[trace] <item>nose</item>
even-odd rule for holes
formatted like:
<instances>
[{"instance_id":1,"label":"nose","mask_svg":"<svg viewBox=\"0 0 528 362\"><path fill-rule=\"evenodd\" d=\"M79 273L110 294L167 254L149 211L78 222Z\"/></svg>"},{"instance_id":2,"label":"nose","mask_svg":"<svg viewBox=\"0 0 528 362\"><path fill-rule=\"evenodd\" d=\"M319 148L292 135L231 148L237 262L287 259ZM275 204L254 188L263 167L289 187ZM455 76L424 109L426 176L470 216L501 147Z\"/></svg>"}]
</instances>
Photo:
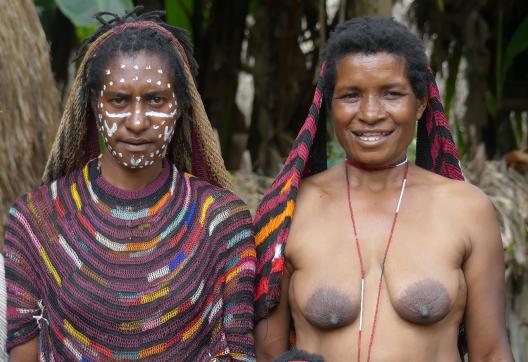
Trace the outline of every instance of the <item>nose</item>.
<instances>
[{"instance_id":1,"label":"nose","mask_svg":"<svg viewBox=\"0 0 528 362\"><path fill-rule=\"evenodd\" d=\"M150 125L150 120L145 115L143 109L142 102L138 101L134 103L131 116L127 118L125 125L130 131L134 133L139 134L146 130Z\"/></svg>"},{"instance_id":2,"label":"nose","mask_svg":"<svg viewBox=\"0 0 528 362\"><path fill-rule=\"evenodd\" d=\"M385 116L385 111L383 105L378 96L374 95L368 95L367 97L363 97L360 101L358 116L360 120L366 123L375 123L381 121Z\"/></svg>"}]
</instances>

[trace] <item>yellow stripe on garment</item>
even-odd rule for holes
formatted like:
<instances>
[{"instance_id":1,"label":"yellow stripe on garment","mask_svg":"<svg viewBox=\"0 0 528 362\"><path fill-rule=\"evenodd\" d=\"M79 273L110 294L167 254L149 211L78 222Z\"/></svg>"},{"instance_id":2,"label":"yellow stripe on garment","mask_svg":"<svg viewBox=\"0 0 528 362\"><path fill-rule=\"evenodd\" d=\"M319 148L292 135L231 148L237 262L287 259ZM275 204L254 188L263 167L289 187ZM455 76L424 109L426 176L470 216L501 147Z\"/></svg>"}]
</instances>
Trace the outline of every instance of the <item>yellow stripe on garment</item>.
<instances>
[{"instance_id":1,"label":"yellow stripe on garment","mask_svg":"<svg viewBox=\"0 0 528 362\"><path fill-rule=\"evenodd\" d=\"M201 319L198 319L192 327L186 332L182 335L182 342L184 342L192 336L198 329L201 324Z\"/></svg>"},{"instance_id":2,"label":"yellow stripe on garment","mask_svg":"<svg viewBox=\"0 0 528 362\"><path fill-rule=\"evenodd\" d=\"M280 192L281 194L289 190L290 189L293 177L293 175L292 175L285 184L282 188Z\"/></svg>"},{"instance_id":3,"label":"yellow stripe on garment","mask_svg":"<svg viewBox=\"0 0 528 362\"><path fill-rule=\"evenodd\" d=\"M86 165L83 169L83 174L85 181L85 183L89 185L90 183L88 171L88 165Z\"/></svg>"},{"instance_id":4,"label":"yellow stripe on garment","mask_svg":"<svg viewBox=\"0 0 528 362\"><path fill-rule=\"evenodd\" d=\"M255 257L256 255L255 249L251 248L244 251L240 254L240 259L243 259L249 257Z\"/></svg>"},{"instance_id":5,"label":"yellow stripe on garment","mask_svg":"<svg viewBox=\"0 0 528 362\"><path fill-rule=\"evenodd\" d=\"M51 261L45 250L41 247L39 247L39 251L46 265L50 271L59 287L62 287L62 282L60 277L58 273L51 262Z\"/></svg>"},{"instance_id":6,"label":"yellow stripe on garment","mask_svg":"<svg viewBox=\"0 0 528 362\"><path fill-rule=\"evenodd\" d=\"M180 310L180 307L177 307L172 310L164 315L160 318L160 324L163 324L174 317L179 314Z\"/></svg>"},{"instance_id":7,"label":"yellow stripe on garment","mask_svg":"<svg viewBox=\"0 0 528 362\"><path fill-rule=\"evenodd\" d=\"M160 236L158 235L153 239L147 242L143 242L133 243L126 244L126 250L129 251L142 251L150 249L156 245L159 241L160 240Z\"/></svg>"},{"instance_id":8,"label":"yellow stripe on garment","mask_svg":"<svg viewBox=\"0 0 528 362\"><path fill-rule=\"evenodd\" d=\"M240 272L241 268L240 266L238 267L237 267L230 272L229 273L226 277L226 283L230 281L233 278Z\"/></svg>"},{"instance_id":9,"label":"yellow stripe on garment","mask_svg":"<svg viewBox=\"0 0 528 362\"><path fill-rule=\"evenodd\" d=\"M141 298L141 302L142 304L149 303L159 298L167 295L169 291L169 288L166 287L160 290L156 291L155 291L142 297Z\"/></svg>"},{"instance_id":10,"label":"yellow stripe on garment","mask_svg":"<svg viewBox=\"0 0 528 362\"><path fill-rule=\"evenodd\" d=\"M142 358L143 358L154 355L154 354L158 354L164 351L167 347L166 343L162 343L146 349L145 349L139 352L139 357Z\"/></svg>"},{"instance_id":11,"label":"yellow stripe on garment","mask_svg":"<svg viewBox=\"0 0 528 362\"><path fill-rule=\"evenodd\" d=\"M120 328L121 331L129 332L137 330L141 328L141 322L137 321L133 321L131 322L127 322L121 323L119 328Z\"/></svg>"},{"instance_id":12,"label":"yellow stripe on garment","mask_svg":"<svg viewBox=\"0 0 528 362\"><path fill-rule=\"evenodd\" d=\"M200 220L200 224L203 226L205 220L206 214L207 211L211 204L213 203L214 199L212 196L209 196L205 201L204 205L203 206L201 215Z\"/></svg>"},{"instance_id":13,"label":"yellow stripe on garment","mask_svg":"<svg viewBox=\"0 0 528 362\"><path fill-rule=\"evenodd\" d=\"M78 331L65 319L64 321L63 319L64 326L65 328L68 332L72 336L86 346L90 346L90 341L88 338Z\"/></svg>"},{"instance_id":14,"label":"yellow stripe on garment","mask_svg":"<svg viewBox=\"0 0 528 362\"><path fill-rule=\"evenodd\" d=\"M74 200L78 210L81 210L81 206L82 206L79 194L78 194L76 182L71 185L71 190L72 196Z\"/></svg>"},{"instance_id":15,"label":"yellow stripe on garment","mask_svg":"<svg viewBox=\"0 0 528 362\"><path fill-rule=\"evenodd\" d=\"M274 217L259 231L255 237L255 241L257 246L258 246L275 230L283 223L286 217L292 217L295 206L295 200L289 200L284 211L278 215Z\"/></svg>"}]
</instances>

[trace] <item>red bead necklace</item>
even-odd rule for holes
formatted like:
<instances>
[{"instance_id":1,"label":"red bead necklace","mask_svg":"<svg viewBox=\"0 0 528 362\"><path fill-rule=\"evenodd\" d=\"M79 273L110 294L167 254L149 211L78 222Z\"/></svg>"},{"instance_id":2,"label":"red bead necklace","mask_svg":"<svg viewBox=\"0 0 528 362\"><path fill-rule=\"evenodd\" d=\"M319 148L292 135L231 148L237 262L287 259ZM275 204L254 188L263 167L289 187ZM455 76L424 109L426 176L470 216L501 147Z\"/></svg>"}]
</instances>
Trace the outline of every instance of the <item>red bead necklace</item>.
<instances>
[{"instance_id":1,"label":"red bead necklace","mask_svg":"<svg viewBox=\"0 0 528 362\"><path fill-rule=\"evenodd\" d=\"M379 171L384 169L388 169L400 166L405 164L404 176L398 202L391 226L387 243L385 248L384 255L381 265L381 274L379 280L373 322L368 346L367 357L367 362L370 362L372 348L374 340L375 331L378 315L378 310L384 272L384 268L388 253L392 240L393 235L406 185L409 166L406 158L405 160L397 164L392 165L377 169L365 169L368 171ZM356 249L358 256L360 266L361 280L360 318L358 332L358 348L357 361L359 362L361 358L361 343L364 306L365 276L365 272L362 254L357 232L350 194L350 184L347 167L345 167L345 171L347 186L347 194L349 211L355 239ZM351 163L350 160L346 160L347 164L357 167L357 163Z\"/></svg>"},{"instance_id":2,"label":"red bead necklace","mask_svg":"<svg viewBox=\"0 0 528 362\"><path fill-rule=\"evenodd\" d=\"M408 162L407 156L405 159L397 163L384 166L369 168L367 168L363 166L359 163L355 161L348 159L346 159L346 163L358 169L369 172L381 171L386 170L397 167L403 165Z\"/></svg>"}]
</instances>

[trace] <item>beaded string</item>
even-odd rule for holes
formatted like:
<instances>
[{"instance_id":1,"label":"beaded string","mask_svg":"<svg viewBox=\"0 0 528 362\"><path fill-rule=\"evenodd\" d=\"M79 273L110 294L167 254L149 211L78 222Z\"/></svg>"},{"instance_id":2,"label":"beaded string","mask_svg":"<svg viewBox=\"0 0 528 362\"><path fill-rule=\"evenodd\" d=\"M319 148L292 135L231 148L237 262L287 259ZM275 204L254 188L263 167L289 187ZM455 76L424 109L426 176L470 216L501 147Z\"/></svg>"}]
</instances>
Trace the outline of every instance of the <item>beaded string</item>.
<instances>
[{"instance_id":1,"label":"beaded string","mask_svg":"<svg viewBox=\"0 0 528 362\"><path fill-rule=\"evenodd\" d=\"M353 160L347 159L346 158L346 163L356 168L361 170L370 172L387 170L393 168L401 166L408 162L407 156L406 158L396 164L392 164L384 166L371 168L366 168L359 163Z\"/></svg>"},{"instance_id":2,"label":"beaded string","mask_svg":"<svg viewBox=\"0 0 528 362\"><path fill-rule=\"evenodd\" d=\"M374 339L375 331L378 315L379 304L385 264L396 224L403 195L405 190L409 166L406 158L405 160L397 164L389 166L386 166L386 169L400 166L405 164L404 176L398 202L392 223L381 266L381 273L378 285L374 316L369 342L367 354L367 362L369 362ZM364 264L355 221L350 194L350 183L348 174L348 170L345 166L345 173L347 185L347 195L349 211L355 239L356 248L360 265L361 281L360 315L358 335L358 348L357 361L359 362L361 358L361 349L362 329L364 309L365 274ZM348 159L346 164L350 164Z\"/></svg>"}]
</instances>

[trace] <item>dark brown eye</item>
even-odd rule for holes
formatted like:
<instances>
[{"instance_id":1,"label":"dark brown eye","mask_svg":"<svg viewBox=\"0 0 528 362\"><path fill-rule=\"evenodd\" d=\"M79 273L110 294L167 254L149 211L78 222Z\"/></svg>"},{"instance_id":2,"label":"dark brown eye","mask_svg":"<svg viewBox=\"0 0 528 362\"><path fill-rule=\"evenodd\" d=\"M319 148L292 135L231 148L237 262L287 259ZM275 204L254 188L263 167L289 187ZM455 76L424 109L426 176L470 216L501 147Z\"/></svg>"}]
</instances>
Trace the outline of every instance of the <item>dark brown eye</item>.
<instances>
[{"instance_id":1,"label":"dark brown eye","mask_svg":"<svg viewBox=\"0 0 528 362\"><path fill-rule=\"evenodd\" d=\"M126 98L124 97L115 97L110 100L110 101L113 105L117 107L122 106L126 104Z\"/></svg>"},{"instance_id":2,"label":"dark brown eye","mask_svg":"<svg viewBox=\"0 0 528 362\"><path fill-rule=\"evenodd\" d=\"M162 96L156 95L151 95L153 96L148 97L148 101L151 106L160 106L166 103L166 98Z\"/></svg>"}]
</instances>

